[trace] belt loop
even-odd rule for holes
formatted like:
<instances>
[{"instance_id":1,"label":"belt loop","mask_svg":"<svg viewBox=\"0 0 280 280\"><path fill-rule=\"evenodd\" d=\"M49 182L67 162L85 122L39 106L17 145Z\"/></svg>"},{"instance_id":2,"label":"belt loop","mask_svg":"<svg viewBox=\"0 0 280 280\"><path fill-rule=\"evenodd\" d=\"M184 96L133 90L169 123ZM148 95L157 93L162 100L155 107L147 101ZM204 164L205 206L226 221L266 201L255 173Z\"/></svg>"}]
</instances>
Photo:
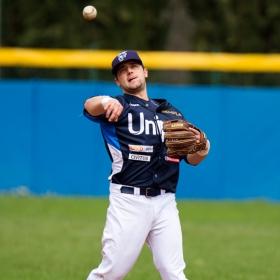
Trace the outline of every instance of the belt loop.
<instances>
[{"instance_id":1,"label":"belt loop","mask_svg":"<svg viewBox=\"0 0 280 280\"><path fill-rule=\"evenodd\" d=\"M134 194L136 195L140 195L140 188L134 187Z\"/></svg>"}]
</instances>

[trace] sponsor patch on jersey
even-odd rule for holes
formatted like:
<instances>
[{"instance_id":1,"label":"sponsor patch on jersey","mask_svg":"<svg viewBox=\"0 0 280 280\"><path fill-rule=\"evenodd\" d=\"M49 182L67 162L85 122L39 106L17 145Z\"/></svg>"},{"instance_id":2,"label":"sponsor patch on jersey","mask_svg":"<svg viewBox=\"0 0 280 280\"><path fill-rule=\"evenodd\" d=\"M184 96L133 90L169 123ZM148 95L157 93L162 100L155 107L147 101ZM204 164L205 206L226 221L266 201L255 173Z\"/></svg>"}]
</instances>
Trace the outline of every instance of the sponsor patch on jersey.
<instances>
[{"instance_id":1,"label":"sponsor patch on jersey","mask_svg":"<svg viewBox=\"0 0 280 280\"><path fill-rule=\"evenodd\" d=\"M130 106L135 107L140 106L140 104L137 104L129 103Z\"/></svg>"},{"instance_id":2,"label":"sponsor patch on jersey","mask_svg":"<svg viewBox=\"0 0 280 280\"><path fill-rule=\"evenodd\" d=\"M130 151L137 152L152 153L153 151L153 146L139 145L133 145L129 144L128 146Z\"/></svg>"},{"instance_id":3,"label":"sponsor patch on jersey","mask_svg":"<svg viewBox=\"0 0 280 280\"><path fill-rule=\"evenodd\" d=\"M150 162L151 156L143 155L133 154L129 154L129 158L130 160L143 161Z\"/></svg>"},{"instance_id":4,"label":"sponsor patch on jersey","mask_svg":"<svg viewBox=\"0 0 280 280\"><path fill-rule=\"evenodd\" d=\"M180 159L179 161L179 158L172 158L174 157L165 156L165 160L171 162L179 163Z\"/></svg>"},{"instance_id":5,"label":"sponsor patch on jersey","mask_svg":"<svg viewBox=\"0 0 280 280\"><path fill-rule=\"evenodd\" d=\"M180 116L182 116L181 113L175 111L167 110L163 110L162 113L170 114L178 116L182 117Z\"/></svg>"}]
</instances>

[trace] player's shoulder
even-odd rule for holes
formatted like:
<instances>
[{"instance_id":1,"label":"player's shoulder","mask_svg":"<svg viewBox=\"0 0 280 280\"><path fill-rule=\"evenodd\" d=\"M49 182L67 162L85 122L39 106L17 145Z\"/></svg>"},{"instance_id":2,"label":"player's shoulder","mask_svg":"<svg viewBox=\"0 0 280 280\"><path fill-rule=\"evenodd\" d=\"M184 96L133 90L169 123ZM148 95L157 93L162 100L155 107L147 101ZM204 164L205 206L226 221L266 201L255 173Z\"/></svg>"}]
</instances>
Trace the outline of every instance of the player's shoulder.
<instances>
[{"instance_id":1,"label":"player's shoulder","mask_svg":"<svg viewBox=\"0 0 280 280\"><path fill-rule=\"evenodd\" d=\"M122 105L126 105L124 104L128 103L125 97L123 96L125 95L116 95L118 96L113 96L113 98L117 99Z\"/></svg>"},{"instance_id":2,"label":"player's shoulder","mask_svg":"<svg viewBox=\"0 0 280 280\"><path fill-rule=\"evenodd\" d=\"M161 114L173 115L180 118L184 118L182 112L176 107L167 100L165 99L153 99L158 105L159 106L157 111L163 113Z\"/></svg>"},{"instance_id":3,"label":"player's shoulder","mask_svg":"<svg viewBox=\"0 0 280 280\"><path fill-rule=\"evenodd\" d=\"M152 102L156 104L162 108L167 108L174 107L167 99L159 98L153 98L149 100L153 101Z\"/></svg>"}]
</instances>

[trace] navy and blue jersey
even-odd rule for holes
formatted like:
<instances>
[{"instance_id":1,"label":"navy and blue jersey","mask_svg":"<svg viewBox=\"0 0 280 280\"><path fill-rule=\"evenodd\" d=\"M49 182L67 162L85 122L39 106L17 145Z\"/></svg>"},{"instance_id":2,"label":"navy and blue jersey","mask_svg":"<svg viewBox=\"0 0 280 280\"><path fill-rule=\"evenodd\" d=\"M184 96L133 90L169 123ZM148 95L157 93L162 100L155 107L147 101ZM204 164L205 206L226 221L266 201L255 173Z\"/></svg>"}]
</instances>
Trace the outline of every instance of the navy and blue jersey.
<instances>
[{"instance_id":1,"label":"navy and blue jersey","mask_svg":"<svg viewBox=\"0 0 280 280\"><path fill-rule=\"evenodd\" d=\"M162 125L164 120L182 119L183 117L181 113L167 101L163 99L150 99L146 101L135 96L127 94L114 97L122 104L124 108L117 122L108 122L104 115L96 116L92 116L84 109L84 115L91 120L99 123L108 153L112 161L112 171L109 177L112 183L144 188L157 188L164 189L170 192L176 192L179 174L179 167L180 159L176 158L171 158L166 155L166 150L162 133Z\"/></svg>"}]
</instances>

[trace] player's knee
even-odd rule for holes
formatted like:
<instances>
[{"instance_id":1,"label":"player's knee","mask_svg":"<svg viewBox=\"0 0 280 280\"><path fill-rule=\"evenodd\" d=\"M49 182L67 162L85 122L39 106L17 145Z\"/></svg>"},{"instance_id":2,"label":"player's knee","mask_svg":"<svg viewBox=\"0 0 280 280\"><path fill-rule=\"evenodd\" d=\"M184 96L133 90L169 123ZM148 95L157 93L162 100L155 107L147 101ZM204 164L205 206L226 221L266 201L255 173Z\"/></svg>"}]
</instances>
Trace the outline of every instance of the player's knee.
<instances>
[{"instance_id":1,"label":"player's knee","mask_svg":"<svg viewBox=\"0 0 280 280\"><path fill-rule=\"evenodd\" d=\"M109 272L104 275L104 279L113 280L120 280L124 279L125 275L126 277L127 272L116 267L117 268L112 268Z\"/></svg>"},{"instance_id":2,"label":"player's knee","mask_svg":"<svg viewBox=\"0 0 280 280\"><path fill-rule=\"evenodd\" d=\"M99 271L94 273L87 278L87 280L102 280L100 279L107 280L123 280L126 275L126 273L125 272L118 269L109 269L105 272Z\"/></svg>"},{"instance_id":3,"label":"player's knee","mask_svg":"<svg viewBox=\"0 0 280 280\"><path fill-rule=\"evenodd\" d=\"M181 269L180 271L172 269L164 268L159 270L161 277L164 280L187 280L183 271Z\"/></svg>"},{"instance_id":4,"label":"player's knee","mask_svg":"<svg viewBox=\"0 0 280 280\"><path fill-rule=\"evenodd\" d=\"M179 264L165 263L166 264L160 263L162 264L156 264L156 267L157 269L160 273L163 280L186 280L186 278L184 272L185 264L183 263Z\"/></svg>"},{"instance_id":5,"label":"player's knee","mask_svg":"<svg viewBox=\"0 0 280 280\"><path fill-rule=\"evenodd\" d=\"M128 272L128 268L126 267L125 263L120 263L117 259L113 258L112 257L109 261L107 258L108 263L107 264L106 271L104 271L103 278L105 280L121 280L125 277Z\"/></svg>"},{"instance_id":6,"label":"player's knee","mask_svg":"<svg viewBox=\"0 0 280 280\"><path fill-rule=\"evenodd\" d=\"M125 266L119 265L121 264L117 262L117 260L104 256L103 255L103 259L100 265L96 269L92 270L90 274L87 279L88 280L97 280L101 279L106 280L122 280L126 275L128 271L127 270Z\"/></svg>"}]
</instances>

